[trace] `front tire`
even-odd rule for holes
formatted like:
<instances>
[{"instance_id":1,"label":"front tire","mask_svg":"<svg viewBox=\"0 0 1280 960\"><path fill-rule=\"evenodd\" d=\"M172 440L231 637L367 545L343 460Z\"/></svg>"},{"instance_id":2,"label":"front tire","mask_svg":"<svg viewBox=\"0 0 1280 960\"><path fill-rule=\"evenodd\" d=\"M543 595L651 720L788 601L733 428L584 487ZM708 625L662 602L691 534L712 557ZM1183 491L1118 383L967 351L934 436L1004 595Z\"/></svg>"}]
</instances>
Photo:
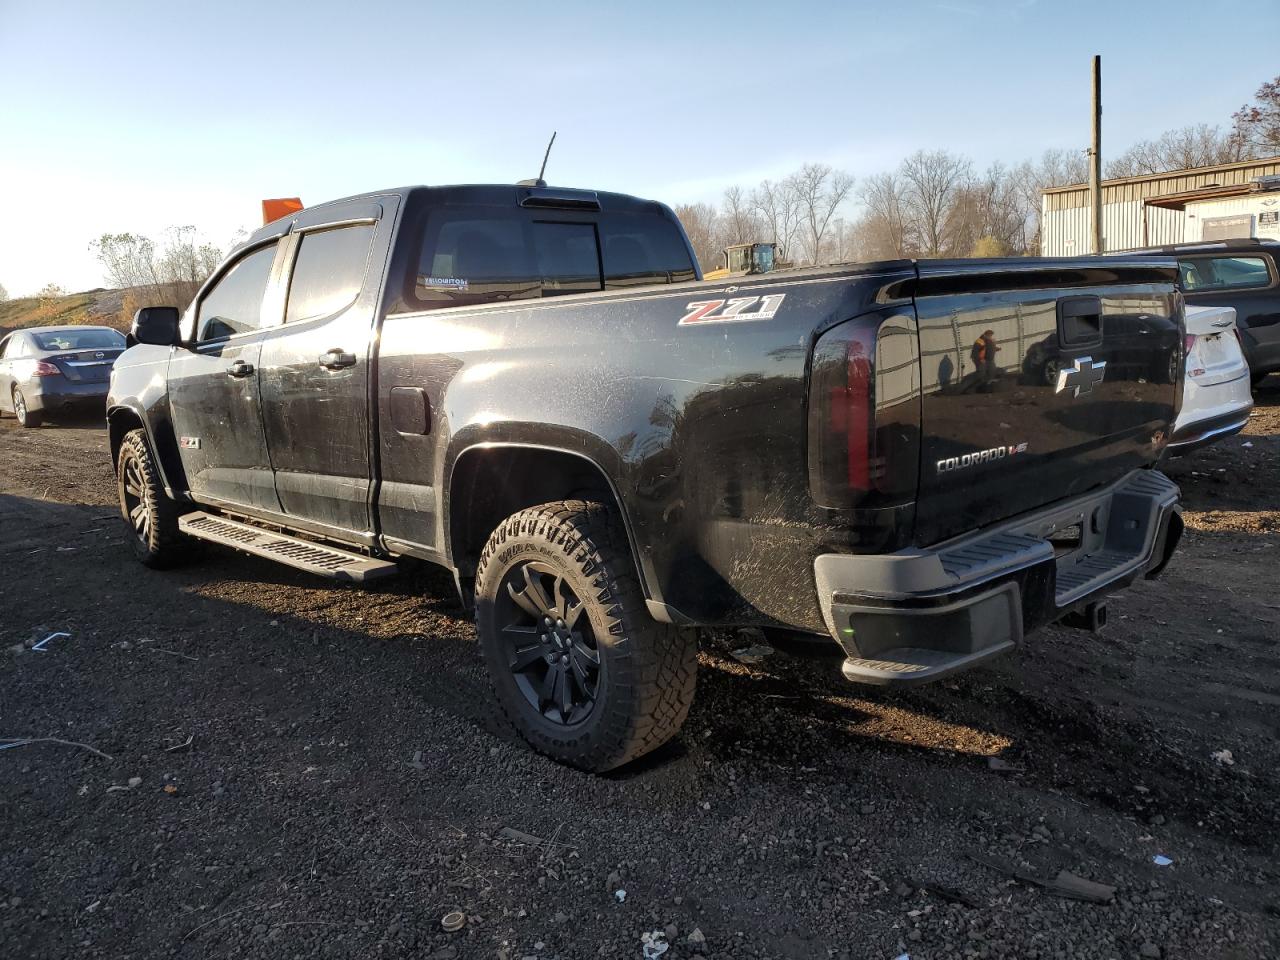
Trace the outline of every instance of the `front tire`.
<instances>
[{"instance_id":1,"label":"front tire","mask_svg":"<svg viewBox=\"0 0 1280 960\"><path fill-rule=\"evenodd\" d=\"M43 422L43 416L42 412L30 410L26 400L20 389L15 386L12 391L12 398L15 415L20 425L25 428L39 428Z\"/></svg>"},{"instance_id":2,"label":"front tire","mask_svg":"<svg viewBox=\"0 0 1280 960\"><path fill-rule=\"evenodd\" d=\"M122 441L117 458L117 485L122 517L128 530L128 539L138 560L148 567L160 569L171 567L189 559L194 552L194 542L179 531L178 519L182 512L178 503L165 494L157 466L143 430L136 429L127 433Z\"/></svg>"},{"instance_id":3,"label":"front tire","mask_svg":"<svg viewBox=\"0 0 1280 960\"><path fill-rule=\"evenodd\" d=\"M659 747L677 733L688 714L695 688L697 643L695 633L654 621L648 614L621 522L612 509L594 502L560 501L524 510L506 519L491 536L480 557L476 577L476 618L479 638L498 704L515 729L533 748L561 762L593 772L608 771Z\"/></svg>"}]
</instances>

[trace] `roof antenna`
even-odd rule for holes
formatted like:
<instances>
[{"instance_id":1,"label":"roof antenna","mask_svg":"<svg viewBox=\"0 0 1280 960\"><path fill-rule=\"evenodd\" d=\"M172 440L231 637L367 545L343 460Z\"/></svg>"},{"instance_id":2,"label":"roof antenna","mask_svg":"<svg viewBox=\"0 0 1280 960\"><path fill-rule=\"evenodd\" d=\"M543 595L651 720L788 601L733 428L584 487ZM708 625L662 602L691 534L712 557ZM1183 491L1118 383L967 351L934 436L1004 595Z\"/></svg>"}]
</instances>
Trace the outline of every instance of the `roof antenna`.
<instances>
[{"instance_id":1,"label":"roof antenna","mask_svg":"<svg viewBox=\"0 0 1280 960\"><path fill-rule=\"evenodd\" d=\"M544 176L547 163L551 149L556 137L556 133L554 130L544 154L544 158L537 178L532 180L522 180L517 183L521 186L543 187L547 186Z\"/></svg>"}]
</instances>

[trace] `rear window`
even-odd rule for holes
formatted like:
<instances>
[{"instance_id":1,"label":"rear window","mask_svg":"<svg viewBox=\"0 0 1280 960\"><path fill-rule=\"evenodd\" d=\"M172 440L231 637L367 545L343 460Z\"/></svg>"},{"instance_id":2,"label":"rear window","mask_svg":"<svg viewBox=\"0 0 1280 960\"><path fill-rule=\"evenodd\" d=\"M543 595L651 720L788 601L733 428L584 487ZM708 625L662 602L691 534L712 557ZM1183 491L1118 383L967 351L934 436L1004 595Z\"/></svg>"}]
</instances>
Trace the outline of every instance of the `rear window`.
<instances>
[{"instance_id":1,"label":"rear window","mask_svg":"<svg viewBox=\"0 0 1280 960\"><path fill-rule=\"evenodd\" d=\"M1261 257L1234 256L1230 257L1199 257L1180 260L1179 265L1182 286L1185 292L1201 292L1211 290L1245 289L1267 287L1272 283L1267 261Z\"/></svg>"},{"instance_id":2,"label":"rear window","mask_svg":"<svg viewBox=\"0 0 1280 960\"><path fill-rule=\"evenodd\" d=\"M449 208L436 209L428 219L412 288L412 299L425 308L531 299L645 284L678 282L695 278L694 268L680 232L672 223L656 216L609 214L590 219L559 220L550 212L510 211L493 208Z\"/></svg>"},{"instance_id":3,"label":"rear window","mask_svg":"<svg viewBox=\"0 0 1280 960\"><path fill-rule=\"evenodd\" d=\"M84 330L67 330L33 334L38 348L45 351L100 349L122 349L125 345L125 337L116 331L108 329L86 329Z\"/></svg>"}]
</instances>

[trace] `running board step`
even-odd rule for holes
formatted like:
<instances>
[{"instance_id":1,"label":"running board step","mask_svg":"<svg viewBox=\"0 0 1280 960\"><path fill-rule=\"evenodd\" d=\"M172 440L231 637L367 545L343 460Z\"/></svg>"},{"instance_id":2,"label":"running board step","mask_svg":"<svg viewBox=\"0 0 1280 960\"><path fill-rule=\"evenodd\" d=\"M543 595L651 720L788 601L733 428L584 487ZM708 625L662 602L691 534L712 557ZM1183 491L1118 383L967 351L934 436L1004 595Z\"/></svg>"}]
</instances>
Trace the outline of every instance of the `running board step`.
<instances>
[{"instance_id":1,"label":"running board step","mask_svg":"<svg viewBox=\"0 0 1280 960\"><path fill-rule=\"evenodd\" d=\"M876 658L847 658L842 665L842 673L846 679L853 682L876 685L903 686L933 681L952 673L969 668L982 661L1013 649L1015 645L1011 639L971 653L958 653L925 648L903 647L884 651Z\"/></svg>"},{"instance_id":2,"label":"running board step","mask_svg":"<svg viewBox=\"0 0 1280 960\"><path fill-rule=\"evenodd\" d=\"M223 517L199 511L181 515L178 528L185 534L273 560L289 566L333 579L362 582L390 575L399 571L395 563L321 544Z\"/></svg>"}]
</instances>

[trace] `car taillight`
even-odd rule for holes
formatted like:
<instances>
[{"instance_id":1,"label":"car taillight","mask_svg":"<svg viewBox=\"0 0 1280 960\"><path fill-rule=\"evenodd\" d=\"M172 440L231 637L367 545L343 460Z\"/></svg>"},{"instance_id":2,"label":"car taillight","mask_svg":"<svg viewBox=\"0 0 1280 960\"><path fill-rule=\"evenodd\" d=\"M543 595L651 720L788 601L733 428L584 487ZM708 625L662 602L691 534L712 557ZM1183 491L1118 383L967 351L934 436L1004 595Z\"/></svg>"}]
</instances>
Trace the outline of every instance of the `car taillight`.
<instances>
[{"instance_id":1,"label":"car taillight","mask_svg":"<svg viewBox=\"0 0 1280 960\"><path fill-rule=\"evenodd\" d=\"M815 345L810 380L810 405L808 421L808 456L810 491L815 502L825 507L882 506L914 499L918 472L919 414L917 339L911 319L878 314L846 322L826 332Z\"/></svg>"},{"instance_id":2,"label":"car taillight","mask_svg":"<svg viewBox=\"0 0 1280 960\"><path fill-rule=\"evenodd\" d=\"M36 362L32 375L38 377L61 375L61 371L57 366L50 362L41 360Z\"/></svg>"}]
</instances>

